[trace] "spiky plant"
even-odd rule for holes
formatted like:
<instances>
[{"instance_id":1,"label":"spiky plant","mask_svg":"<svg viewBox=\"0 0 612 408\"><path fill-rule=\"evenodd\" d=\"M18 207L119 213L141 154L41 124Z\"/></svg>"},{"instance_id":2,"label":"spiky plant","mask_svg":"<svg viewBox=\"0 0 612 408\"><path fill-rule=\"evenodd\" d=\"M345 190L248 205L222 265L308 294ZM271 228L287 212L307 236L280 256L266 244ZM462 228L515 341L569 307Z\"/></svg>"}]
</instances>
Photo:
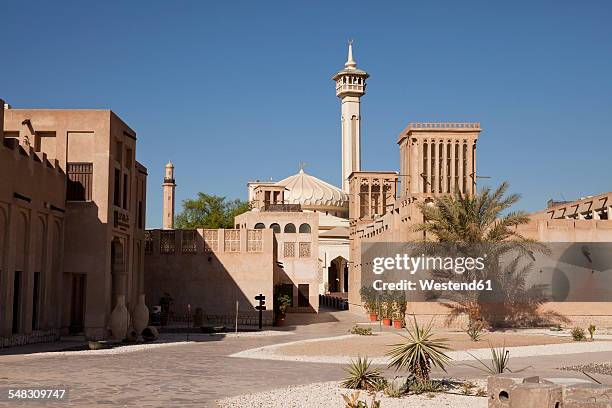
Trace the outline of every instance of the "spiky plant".
<instances>
[{"instance_id":1,"label":"spiky plant","mask_svg":"<svg viewBox=\"0 0 612 408\"><path fill-rule=\"evenodd\" d=\"M588 331L590 336L590 340L593 341L594 339L594 334L596 330L596 326L592 324L590 324L588 328Z\"/></svg>"},{"instance_id":2,"label":"spiky plant","mask_svg":"<svg viewBox=\"0 0 612 408\"><path fill-rule=\"evenodd\" d=\"M480 370L493 375L500 374L507 372L518 373L532 366L525 367L521 369L512 371L509 367L510 355L510 351L506 349L505 344L500 348L496 348L490 345L491 357L490 362L483 361L472 354L468 352L479 364L479 365L464 364L466 365Z\"/></svg>"},{"instance_id":3,"label":"spiky plant","mask_svg":"<svg viewBox=\"0 0 612 408\"><path fill-rule=\"evenodd\" d=\"M479 322L475 322L471 324L470 324L466 332L472 341L476 342L481 340L484 334L482 324Z\"/></svg>"},{"instance_id":4,"label":"spiky plant","mask_svg":"<svg viewBox=\"0 0 612 408\"><path fill-rule=\"evenodd\" d=\"M432 331L432 323L423 327L418 324L415 316L413 315L412 329L405 328L409 336L400 335L406 339L405 342L392 345L393 348L385 354L391 357L388 367L393 367L397 370L407 370L414 375L418 381L429 380L429 375L432 367L438 367L446 372L445 367L451 359L444 352L451 349L447 345L448 340L443 338L435 338Z\"/></svg>"},{"instance_id":5,"label":"spiky plant","mask_svg":"<svg viewBox=\"0 0 612 408\"><path fill-rule=\"evenodd\" d=\"M349 375L340 383L343 387L351 389L376 390L381 387L381 383L384 379L381 374L380 370L375 368L371 368L371 362L367 357L358 356L356 360L352 360L348 367L344 369Z\"/></svg>"}]
</instances>

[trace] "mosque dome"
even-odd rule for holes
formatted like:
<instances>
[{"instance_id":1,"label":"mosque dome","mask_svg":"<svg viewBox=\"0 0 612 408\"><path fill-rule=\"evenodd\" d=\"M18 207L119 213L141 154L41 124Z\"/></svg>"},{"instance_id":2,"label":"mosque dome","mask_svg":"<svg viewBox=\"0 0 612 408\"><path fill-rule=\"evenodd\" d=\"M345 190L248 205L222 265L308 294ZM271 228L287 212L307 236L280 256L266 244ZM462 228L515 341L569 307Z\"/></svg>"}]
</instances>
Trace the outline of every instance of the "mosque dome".
<instances>
[{"instance_id":1,"label":"mosque dome","mask_svg":"<svg viewBox=\"0 0 612 408\"><path fill-rule=\"evenodd\" d=\"M325 211L342 212L348 211L349 196L340 189L320 179L305 173L303 169L300 169L299 173L286 178L274 184L284 186L286 190L284 194L284 201L288 204L299 204L305 209Z\"/></svg>"}]
</instances>

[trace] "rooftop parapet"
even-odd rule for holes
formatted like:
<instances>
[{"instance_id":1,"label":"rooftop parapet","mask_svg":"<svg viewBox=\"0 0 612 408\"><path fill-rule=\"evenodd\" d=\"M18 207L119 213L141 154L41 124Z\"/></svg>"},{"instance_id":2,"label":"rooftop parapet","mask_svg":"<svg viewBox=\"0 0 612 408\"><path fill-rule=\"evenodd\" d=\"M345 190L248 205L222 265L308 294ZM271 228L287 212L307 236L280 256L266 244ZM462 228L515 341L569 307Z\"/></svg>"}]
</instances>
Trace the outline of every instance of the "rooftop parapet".
<instances>
[{"instance_id":1,"label":"rooftop parapet","mask_svg":"<svg viewBox=\"0 0 612 408\"><path fill-rule=\"evenodd\" d=\"M405 129L403 129L398 138L397 143L399 143L414 131L450 132L480 132L481 130L480 122L410 122Z\"/></svg>"},{"instance_id":2,"label":"rooftop parapet","mask_svg":"<svg viewBox=\"0 0 612 408\"><path fill-rule=\"evenodd\" d=\"M467 130L469 131L480 130L480 122L410 122L404 131L417 130Z\"/></svg>"}]
</instances>

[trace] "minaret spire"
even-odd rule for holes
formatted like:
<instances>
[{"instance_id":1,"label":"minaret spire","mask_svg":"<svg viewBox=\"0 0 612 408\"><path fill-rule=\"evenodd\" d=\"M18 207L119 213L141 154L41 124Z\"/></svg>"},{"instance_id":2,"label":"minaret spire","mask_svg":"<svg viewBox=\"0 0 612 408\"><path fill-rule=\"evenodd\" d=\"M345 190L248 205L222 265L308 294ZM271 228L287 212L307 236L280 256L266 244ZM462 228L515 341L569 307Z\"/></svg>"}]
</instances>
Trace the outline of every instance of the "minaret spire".
<instances>
[{"instance_id":1,"label":"minaret spire","mask_svg":"<svg viewBox=\"0 0 612 408\"><path fill-rule=\"evenodd\" d=\"M352 69L356 68L356 63L353 57L352 47L353 41L352 39L349 39L348 44L348 54L347 61L344 66L348 69Z\"/></svg>"},{"instance_id":2,"label":"minaret spire","mask_svg":"<svg viewBox=\"0 0 612 408\"><path fill-rule=\"evenodd\" d=\"M367 72L357 68L357 65L353 57L352 38L348 43L348 53L347 60L343 69L335 74L332 78L336 84L336 94L341 100L342 159L342 190L349 194L349 178L351 174L356 171L360 171L361 156L360 151L360 131L361 127L360 102L360 98L365 94L366 80L369 76Z\"/></svg>"}]
</instances>

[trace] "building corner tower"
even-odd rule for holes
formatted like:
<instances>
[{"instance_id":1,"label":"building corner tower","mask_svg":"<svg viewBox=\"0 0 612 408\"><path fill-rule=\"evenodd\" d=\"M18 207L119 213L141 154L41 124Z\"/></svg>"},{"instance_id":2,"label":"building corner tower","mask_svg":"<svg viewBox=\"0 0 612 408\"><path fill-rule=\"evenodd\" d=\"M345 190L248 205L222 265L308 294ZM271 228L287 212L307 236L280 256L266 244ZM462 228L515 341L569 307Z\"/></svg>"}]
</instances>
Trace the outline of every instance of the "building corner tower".
<instances>
[{"instance_id":1,"label":"building corner tower","mask_svg":"<svg viewBox=\"0 0 612 408\"><path fill-rule=\"evenodd\" d=\"M165 174L163 186L163 230L174 229L175 191L176 186L174 176L174 166L170 160L165 167Z\"/></svg>"},{"instance_id":2,"label":"building corner tower","mask_svg":"<svg viewBox=\"0 0 612 408\"><path fill-rule=\"evenodd\" d=\"M332 78L336 83L336 94L341 100L341 121L342 143L342 190L349 194L349 182L348 178L353 171L360 171L360 124L361 120L360 111L360 98L365 94L366 80L369 76L368 72L358 69L352 53L352 41L349 41L348 48L348 56L345 68L335 74Z\"/></svg>"}]
</instances>

